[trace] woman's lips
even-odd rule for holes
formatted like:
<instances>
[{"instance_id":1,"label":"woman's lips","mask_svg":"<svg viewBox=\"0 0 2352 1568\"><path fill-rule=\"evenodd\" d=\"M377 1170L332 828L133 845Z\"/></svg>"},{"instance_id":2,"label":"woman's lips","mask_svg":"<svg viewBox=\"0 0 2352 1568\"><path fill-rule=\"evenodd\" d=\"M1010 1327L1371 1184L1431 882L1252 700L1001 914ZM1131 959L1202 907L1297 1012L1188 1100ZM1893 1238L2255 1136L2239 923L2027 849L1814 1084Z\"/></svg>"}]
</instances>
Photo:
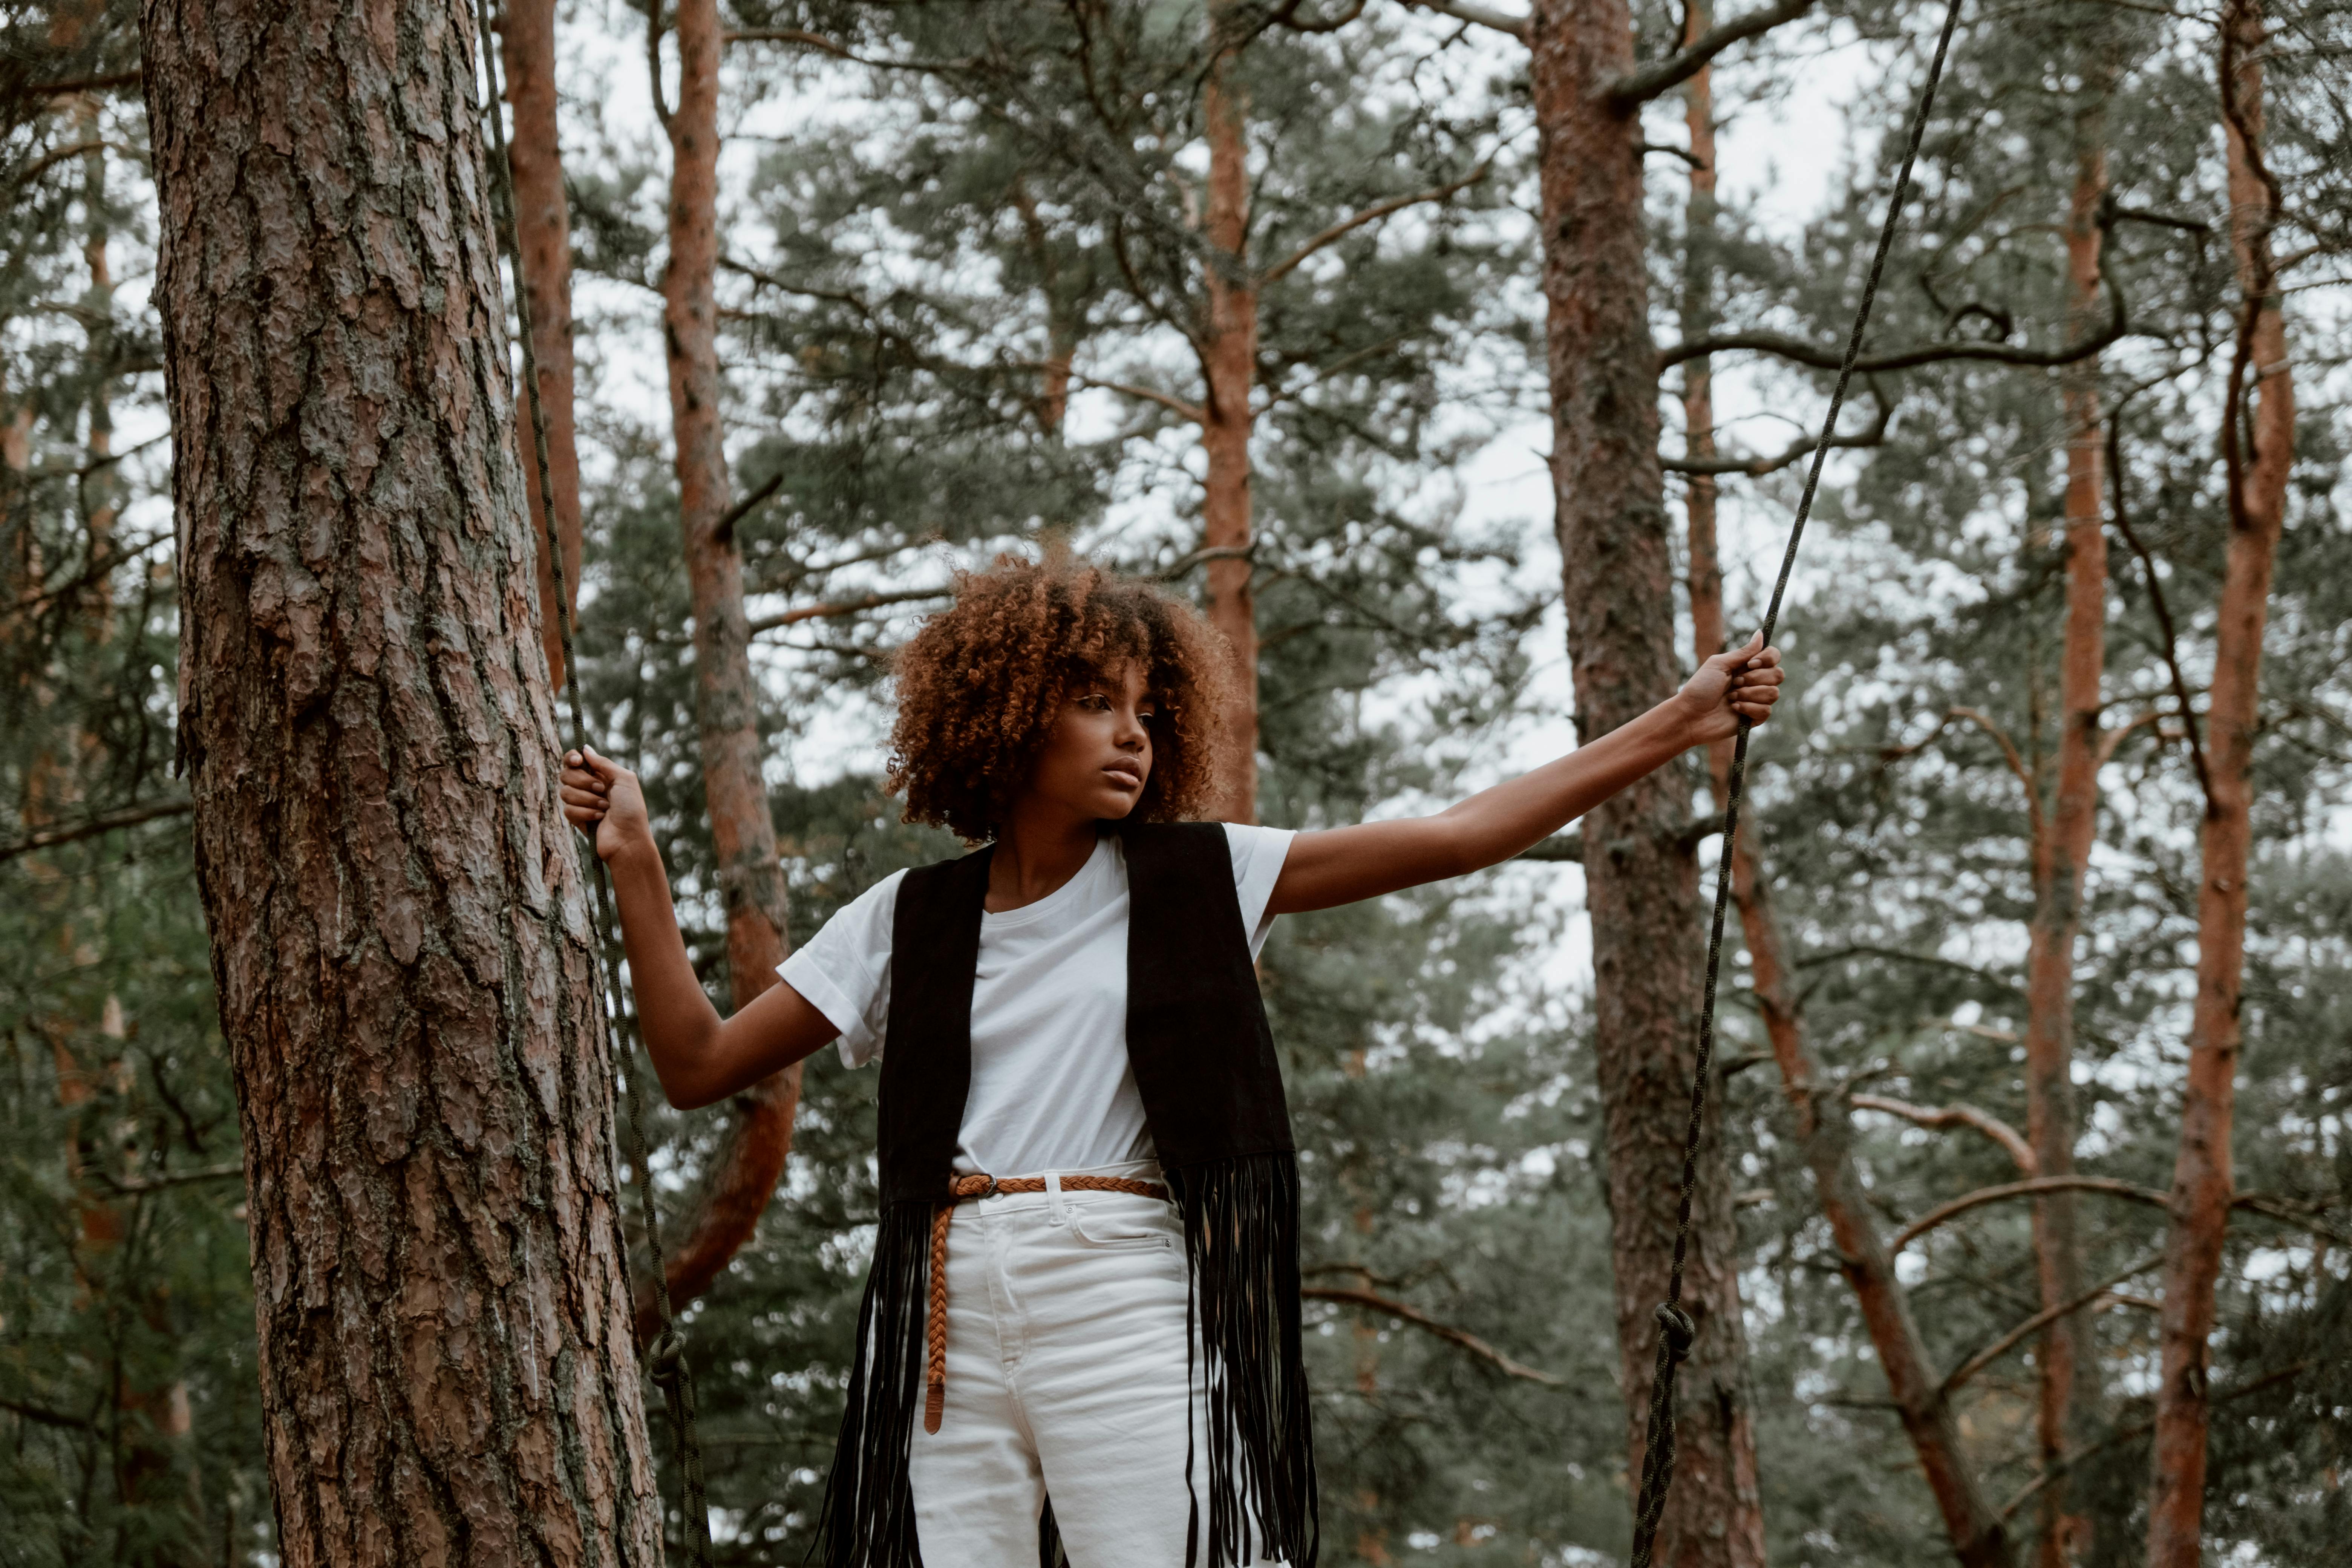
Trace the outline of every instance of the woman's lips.
<instances>
[{"instance_id":1,"label":"woman's lips","mask_svg":"<svg viewBox=\"0 0 2352 1568\"><path fill-rule=\"evenodd\" d=\"M1118 781L1138 787L1142 784L1142 776L1139 767L1130 763L1121 762L1107 764L1102 770L1106 774Z\"/></svg>"}]
</instances>

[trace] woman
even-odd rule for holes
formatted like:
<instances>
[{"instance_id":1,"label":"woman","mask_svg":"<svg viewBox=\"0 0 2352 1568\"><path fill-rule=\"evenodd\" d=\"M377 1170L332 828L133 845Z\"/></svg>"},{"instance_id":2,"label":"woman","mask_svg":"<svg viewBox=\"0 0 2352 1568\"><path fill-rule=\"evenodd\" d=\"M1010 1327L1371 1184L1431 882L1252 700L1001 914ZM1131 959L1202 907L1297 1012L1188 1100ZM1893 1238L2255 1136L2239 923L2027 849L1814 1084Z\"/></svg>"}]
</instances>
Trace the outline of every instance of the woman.
<instances>
[{"instance_id":1,"label":"woman","mask_svg":"<svg viewBox=\"0 0 2352 1568\"><path fill-rule=\"evenodd\" d=\"M1036 1562L1045 1498L1076 1568L1315 1563L1315 1485L1299 1346L1297 1180L1286 1112L1253 967L1273 918L1378 896L1505 861L1680 753L1767 719L1783 676L1761 640L1709 660L1677 694L1637 721L1435 816L1309 832L1197 822L1221 770L1218 716L1230 694L1223 644L1192 610L1151 588L1066 561L1000 563L960 581L954 605L928 621L900 656L888 784L906 795L906 820L950 827L978 852L884 879L851 903L781 967L782 983L722 1021L689 967L635 777L593 753L566 755L563 801L612 869L645 1039L668 1100L683 1109L713 1103L837 1040L846 1064L882 1061L878 1142L884 1207L820 1539L834 1567L1013 1568Z\"/></svg>"}]
</instances>

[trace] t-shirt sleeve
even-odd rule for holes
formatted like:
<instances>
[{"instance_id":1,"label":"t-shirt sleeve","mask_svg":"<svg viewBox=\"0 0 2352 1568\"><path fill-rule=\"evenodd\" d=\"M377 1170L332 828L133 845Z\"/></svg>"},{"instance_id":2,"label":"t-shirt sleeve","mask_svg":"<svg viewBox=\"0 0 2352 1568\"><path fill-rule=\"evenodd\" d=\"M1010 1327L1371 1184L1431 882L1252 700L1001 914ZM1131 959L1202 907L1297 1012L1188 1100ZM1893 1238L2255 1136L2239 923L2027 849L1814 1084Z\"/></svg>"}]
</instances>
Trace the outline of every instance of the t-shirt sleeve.
<instances>
[{"instance_id":1,"label":"t-shirt sleeve","mask_svg":"<svg viewBox=\"0 0 2352 1568\"><path fill-rule=\"evenodd\" d=\"M1228 823L1224 825L1243 920L1253 958L1258 955L1269 932L1274 916L1266 910L1296 833L1292 830Z\"/></svg>"},{"instance_id":2,"label":"t-shirt sleeve","mask_svg":"<svg viewBox=\"0 0 2352 1568\"><path fill-rule=\"evenodd\" d=\"M779 976L840 1030L838 1047L844 1065L856 1068L876 1059L880 1055L887 1017L891 951L897 894L904 871L886 878L841 910L779 967Z\"/></svg>"}]
</instances>

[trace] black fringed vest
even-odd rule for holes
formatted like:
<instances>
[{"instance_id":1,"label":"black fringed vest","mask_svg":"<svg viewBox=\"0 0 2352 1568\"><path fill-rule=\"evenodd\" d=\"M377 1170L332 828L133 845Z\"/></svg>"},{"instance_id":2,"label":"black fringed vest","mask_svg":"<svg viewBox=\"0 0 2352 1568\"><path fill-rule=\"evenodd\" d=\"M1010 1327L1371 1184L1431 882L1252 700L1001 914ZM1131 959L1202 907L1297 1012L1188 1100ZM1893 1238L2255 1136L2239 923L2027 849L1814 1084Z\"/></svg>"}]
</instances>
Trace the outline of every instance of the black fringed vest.
<instances>
[{"instance_id":1,"label":"black fringed vest","mask_svg":"<svg viewBox=\"0 0 2352 1568\"><path fill-rule=\"evenodd\" d=\"M1300 1341L1297 1176L1286 1107L1220 824L1119 825L1130 889L1127 1031L1130 1063L1164 1174L1183 1220L1191 1279L1192 1355L1204 1357L1208 1411L1205 1517L1196 1490L1185 1560L1215 1568L1263 1558L1313 1568L1318 1549L1317 1490ZM970 1018L990 850L909 871L895 902L889 1013L881 1068L878 1141L884 1210L860 1318L845 1409L813 1555L829 1568L921 1568L908 1470L922 1382L930 1215L946 1195L970 1079ZM1193 1485L1190 1446L1185 1473L1167 1484Z\"/></svg>"}]
</instances>

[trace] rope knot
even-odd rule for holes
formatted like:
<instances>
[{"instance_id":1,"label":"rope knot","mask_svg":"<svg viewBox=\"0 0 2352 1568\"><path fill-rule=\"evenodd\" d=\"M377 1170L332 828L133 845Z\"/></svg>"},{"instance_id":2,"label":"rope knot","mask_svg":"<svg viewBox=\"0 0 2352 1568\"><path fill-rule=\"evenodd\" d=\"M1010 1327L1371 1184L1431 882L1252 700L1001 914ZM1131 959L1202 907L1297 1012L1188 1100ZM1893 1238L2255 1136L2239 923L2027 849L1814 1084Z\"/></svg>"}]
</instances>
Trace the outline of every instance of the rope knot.
<instances>
[{"instance_id":1,"label":"rope knot","mask_svg":"<svg viewBox=\"0 0 2352 1568\"><path fill-rule=\"evenodd\" d=\"M649 1347L646 1358L647 1370L655 1381L666 1387L678 1379L683 1370L684 1337L673 1325L664 1329Z\"/></svg>"},{"instance_id":2,"label":"rope knot","mask_svg":"<svg viewBox=\"0 0 2352 1568\"><path fill-rule=\"evenodd\" d=\"M1696 1322L1686 1312L1674 1303L1662 1303L1654 1310L1654 1317L1660 1326L1665 1347L1671 1361L1677 1363L1686 1359L1693 1346L1696 1332Z\"/></svg>"}]
</instances>

